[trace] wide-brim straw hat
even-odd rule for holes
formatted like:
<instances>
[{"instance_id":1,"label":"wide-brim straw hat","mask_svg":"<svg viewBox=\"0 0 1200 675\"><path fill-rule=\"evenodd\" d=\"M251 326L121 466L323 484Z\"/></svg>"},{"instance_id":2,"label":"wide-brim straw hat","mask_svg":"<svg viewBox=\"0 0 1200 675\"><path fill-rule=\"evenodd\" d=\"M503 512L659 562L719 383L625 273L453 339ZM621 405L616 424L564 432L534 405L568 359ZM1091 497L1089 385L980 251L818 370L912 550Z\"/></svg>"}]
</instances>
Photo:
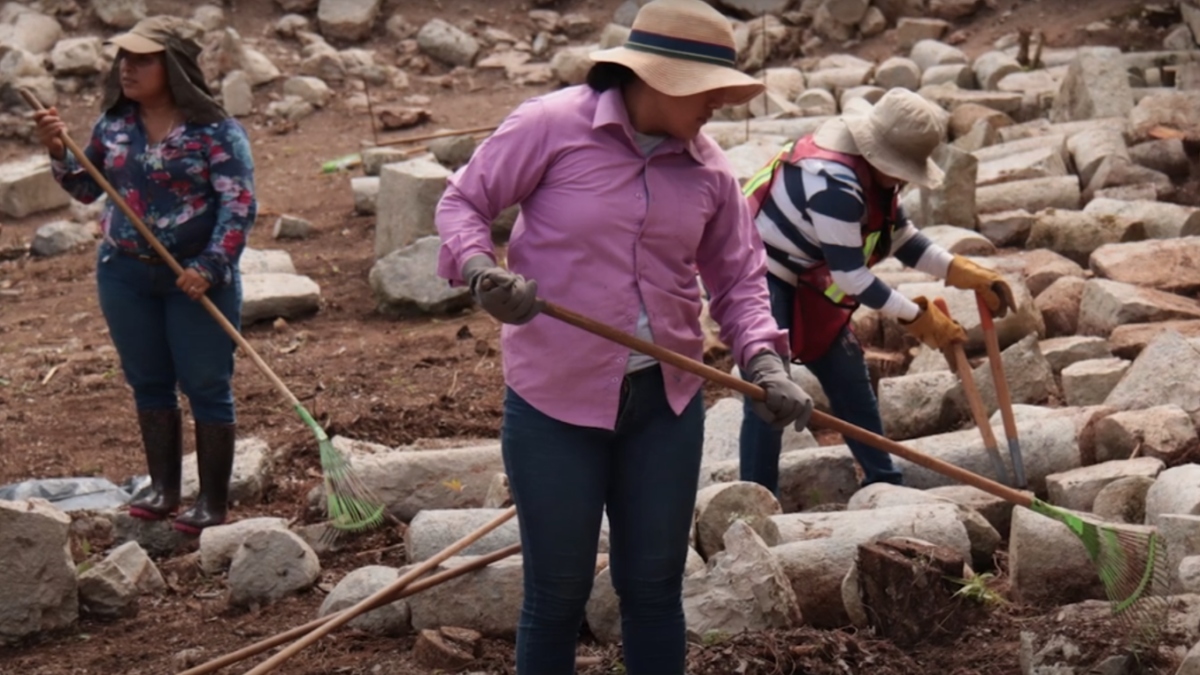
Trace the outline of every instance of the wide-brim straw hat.
<instances>
[{"instance_id":1,"label":"wide-brim straw hat","mask_svg":"<svg viewBox=\"0 0 1200 675\"><path fill-rule=\"evenodd\" d=\"M634 21L629 38L623 46L590 53L592 61L616 63L630 68L650 87L667 95L681 97L719 89L731 89L731 103L735 105L747 102L766 89L763 84L738 70L736 46L730 21L702 0L654 0L640 8Z\"/></svg>"},{"instance_id":2,"label":"wide-brim straw hat","mask_svg":"<svg viewBox=\"0 0 1200 675\"><path fill-rule=\"evenodd\" d=\"M819 147L834 151L860 155L879 171L894 178L930 189L940 186L944 179L944 171L932 160L932 154L943 140L945 131L942 119L933 103L908 90L896 88L890 90L873 105L862 99L855 99L847 104L841 116L822 125L813 137Z\"/></svg>"}]
</instances>

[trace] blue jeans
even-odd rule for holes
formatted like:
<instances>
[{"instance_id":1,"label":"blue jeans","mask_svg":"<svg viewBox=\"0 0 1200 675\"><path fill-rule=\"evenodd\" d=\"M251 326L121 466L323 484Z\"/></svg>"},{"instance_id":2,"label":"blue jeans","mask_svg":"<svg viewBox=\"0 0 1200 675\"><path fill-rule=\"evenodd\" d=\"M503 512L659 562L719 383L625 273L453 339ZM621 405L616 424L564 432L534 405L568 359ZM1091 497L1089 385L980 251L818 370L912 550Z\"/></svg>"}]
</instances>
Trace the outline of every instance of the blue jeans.
<instances>
[{"instance_id":1,"label":"blue jeans","mask_svg":"<svg viewBox=\"0 0 1200 675\"><path fill-rule=\"evenodd\" d=\"M133 390L137 410L178 409L177 386L188 397L195 422L230 425L236 421L231 381L234 367L234 342L201 305L175 286L176 275L164 264L153 265L125 255L115 254L98 260L97 281L100 307L105 317L127 381ZM239 325L242 300L240 278L235 274L235 284L210 289L207 295L235 327Z\"/></svg>"},{"instance_id":2,"label":"blue jeans","mask_svg":"<svg viewBox=\"0 0 1200 675\"><path fill-rule=\"evenodd\" d=\"M702 453L704 416L702 395L698 394L678 417L667 403L661 369L656 366L626 376L617 424L614 431L571 425L546 416L508 388L504 404L502 453L520 523L523 552L524 596L516 643L518 675L564 675L574 673L577 641L593 583L602 514L607 506L610 530L610 571L620 604L625 665L629 675L683 675L686 650L686 631L681 597L682 583Z\"/></svg>"},{"instance_id":3,"label":"blue jeans","mask_svg":"<svg viewBox=\"0 0 1200 675\"><path fill-rule=\"evenodd\" d=\"M818 380L829 400L832 413L840 419L883 436L883 426L861 346L848 325L826 354L813 362L805 364ZM740 480L756 482L778 494L779 466L783 431L774 429L753 412L750 400L746 399L740 438ZM846 440L851 452L864 471L864 485L880 482L902 484L902 475L888 454L857 441ZM769 273L767 278L773 316L781 329L791 331L795 288Z\"/></svg>"}]
</instances>

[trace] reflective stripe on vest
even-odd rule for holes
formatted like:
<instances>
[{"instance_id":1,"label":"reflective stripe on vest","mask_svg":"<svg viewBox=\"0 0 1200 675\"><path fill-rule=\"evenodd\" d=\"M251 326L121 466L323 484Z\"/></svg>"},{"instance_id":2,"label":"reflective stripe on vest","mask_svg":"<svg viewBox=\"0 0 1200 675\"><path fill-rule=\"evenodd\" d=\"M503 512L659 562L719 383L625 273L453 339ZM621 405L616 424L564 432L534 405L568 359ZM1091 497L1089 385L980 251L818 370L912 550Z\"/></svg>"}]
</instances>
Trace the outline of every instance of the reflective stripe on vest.
<instances>
[{"instance_id":1,"label":"reflective stripe on vest","mask_svg":"<svg viewBox=\"0 0 1200 675\"><path fill-rule=\"evenodd\" d=\"M864 265L868 262L878 243L880 238L880 232L873 232L868 235L863 248L864 254ZM831 283L829 287L825 290L824 295L836 303L840 303L845 298L846 294L838 287L836 283Z\"/></svg>"}]
</instances>

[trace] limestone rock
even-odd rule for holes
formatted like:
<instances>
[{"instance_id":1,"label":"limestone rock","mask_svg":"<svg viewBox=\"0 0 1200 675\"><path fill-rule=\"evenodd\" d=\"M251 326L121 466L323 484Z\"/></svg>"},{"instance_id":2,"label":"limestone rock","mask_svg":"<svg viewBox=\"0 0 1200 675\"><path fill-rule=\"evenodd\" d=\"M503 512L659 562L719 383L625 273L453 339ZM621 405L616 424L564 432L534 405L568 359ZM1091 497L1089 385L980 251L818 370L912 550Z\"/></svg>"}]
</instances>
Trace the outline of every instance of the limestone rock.
<instances>
[{"instance_id":1,"label":"limestone rock","mask_svg":"<svg viewBox=\"0 0 1200 675\"><path fill-rule=\"evenodd\" d=\"M254 603L269 603L312 586L320 575L321 568L316 554L300 537L290 531L273 529L263 532L260 536L244 541L233 557L228 576L230 591L229 600L231 604L244 606Z\"/></svg>"},{"instance_id":2,"label":"limestone rock","mask_svg":"<svg viewBox=\"0 0 1200 675\"><path fill-rule=\"evenodd\" d=\"M1200 350L1178 333L1169 330L1162 333L1150 343L1136 359L1126 376L1110 394L1105 403L1120 410L1133 410L1171 404L1179 406L1195 420L1200 409L1200 384L1194 376L1200 366Z\"/></svg>"},{"instance_id":3,"label":"limestone rock","mask_svg":"<svg viewBox=\"0 0 1200 675\"><path fill-rule=\"evenodd\" d=\"M280 317L289 319L306 315L317 311L320 306L320 288L317 283L307 276L292 274L264 273L243 276L243 294L242 323L248 325L261 320L268 320Z\"/></svg>"},{"instance_id":4,"label":"limestone rock","mask_svg":"<svg viewBox=\"0 0 1200 675\"><path fill-rule=\"evenodd\" d=\"M1093 278L1086 282L1081 302L1079 324L1079 333L1087 335L1107 336L1117 327L1125 324L1154 322L1175 319L1200 319L1200 302L1165 292L1109 280Z\"/></svg>"},{"instance_id":5,"label":"limestone rock","mask_svg":"<svg viewBox=\"0 0 1200 675\"><path fill-rule=\"evenodd\" d=\"M379 565L369 565L354 570L341 579L321 604L317 617L324 617L348 609L370 596L395 582L400 577L397 569ZM409 632L410 611L406 599L401 599L362 614L350 621L348 627L375 635L396 636Z\"/></svg>"},{"instance_id":6,"label":"limestone rock","mask_svg":"<svg viewBox=\"0 0 1200 675\"><path fill-rule=\"evenodd\" d=\"M1116 413L1100 420L1096 426L1096 454L1099 461L1130 457L1136 452L1142 456L1159 459L1172 464L1200 444L1194 424L1187 411L1174 404Z\"/></svg>"},{"instance_id":7,"label":"limestone rock","mask_svg":"<svg viewBox=\"0 0 1200 675\"><path fill-rule=\"evenodd\" d=\"M320 0L317 17L322 35L329 39L353 42L361 41L369 36L381 9L382 0Z\"/></svg>"},{"instance_id":8,"label":"limestone rock","mask_svg":"<svg viewBox=\"0 0 1200 675\"><path fill-rule=\"evenodd\" d=\"M44 152L24 159L0 164L0 214L15 218L23 218L29 215L62 207L70 204L71 198L55 181L51 173L49 158Z\"/></svg>"},{"instance_id":9,"label":"limestone rock","mask_svg":"<svg viewBox=\"0 0 1200 675\"><path fill-rule=\"evenodd\" d=\"M4 583L0 585L0 644L14 642L28 635L68 627L78 618L78 605L76 573L68 542L69 517L40 498L16 502L0 501L0 565L4 570Z\"/></svg>"},{"instance_id":10,"label":"limestone rock","mask_svg":"<svg viewBox=\"0 0 1200 675\"><path fill-rule=\"evenodd\" d=\"M691 576L684 579L683 604L689 633L702 637L716 631L725 634L753 630L785 629L801 624L802 614L793 588L779 561L753 528L739 519L731 525L724 536L723 552L714 557L704 575Z\"/></svg>"},{"instance_id":11,"label":"limestone rock","mask_svg":"<svg viewBox=\"0 0 1200 675\"><path fill-rule=\"evenodd\" d=\"M441 243L437 236L426 236L407 246L393 251L376 261L369 275L369 281L376 300L378 310L383 314L394 316L415 313L443 314L470 306L472 301L469 291L465 286L452 287L437 275L437 258Z\"/></svg>"},{"instance_id":12,"label":"limestone rock","mask_svg":"<svg viewBox=\"0 0 1200 675\"><path fill-rule=\"evenodd\" d=\"M440 61L459 66L471 66L480 48L478 42L467 33L441 19L435 18L426 23L418 32L417 40L421 50Z\"/></svg>"},{"instance_id":13,"label":"limestone rock","mask_svg":"<svg viewBox=\"0 0 1200 675\"><path fill-rule=\"evenodd\" d=\"M1071 64L1054 104L1051 114L1052 121L1059 122L1129 115L1133 107L1132 91L1117 49L1104 47L1089 47L1080 49L1076 58Z\"/></svg>"}]
</instances>

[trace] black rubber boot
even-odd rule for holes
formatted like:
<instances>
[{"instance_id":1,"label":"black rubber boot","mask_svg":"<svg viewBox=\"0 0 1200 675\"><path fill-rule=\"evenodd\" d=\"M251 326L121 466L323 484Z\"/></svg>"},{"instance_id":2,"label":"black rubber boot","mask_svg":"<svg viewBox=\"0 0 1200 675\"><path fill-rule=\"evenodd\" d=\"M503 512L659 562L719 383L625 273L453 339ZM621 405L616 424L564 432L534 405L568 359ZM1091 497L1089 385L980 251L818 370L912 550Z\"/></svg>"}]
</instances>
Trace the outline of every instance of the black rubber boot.
<instances>
[{"instance_id":1,"label":"black rubber boot","mask_svg":"<svg viewBox=\"0 0 1200 675\"><path fill-rule=\"evenodd\" d=\"M144 520L162 520L173 514L178 508L180 502L182 449L181 414L178 409L170 410L138 410L138 418L148 470L151 480L150 494L129 503L129 515Z\"/></svg>"},{"instance_id":2,"label":"black rubber boot","mask_svg":"<svg viewBox=\"0 0 1200 675\"><path fill-rule=\"evenodd\" d=\"M200 492L195 504L175 519L175 529L193 535L198 535L204 528L224 523L227 515L229 487L234 456L236 424L209 424L196 422L196 442Z\"/></svg>"}]
</instances>

